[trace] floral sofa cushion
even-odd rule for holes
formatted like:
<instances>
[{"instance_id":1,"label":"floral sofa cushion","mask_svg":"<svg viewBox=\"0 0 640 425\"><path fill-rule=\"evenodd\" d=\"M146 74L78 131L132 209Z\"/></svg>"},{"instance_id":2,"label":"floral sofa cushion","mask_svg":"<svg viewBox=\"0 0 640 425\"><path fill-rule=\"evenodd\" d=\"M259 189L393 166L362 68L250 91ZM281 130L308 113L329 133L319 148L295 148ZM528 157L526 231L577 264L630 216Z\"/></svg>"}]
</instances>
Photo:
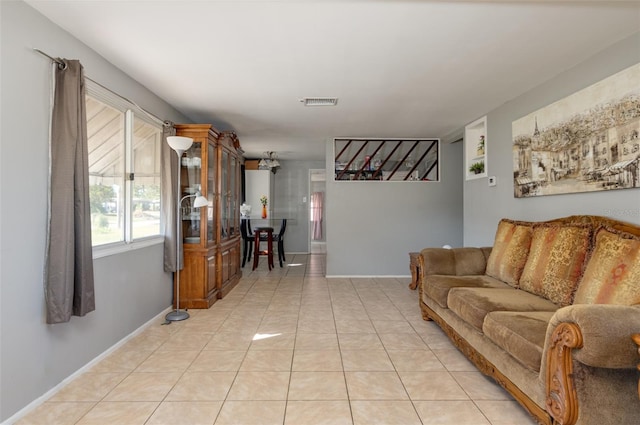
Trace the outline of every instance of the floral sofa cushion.
<instances>
[{"instance_id":1,"label":"floral sofa cushion","mask_svg":"<svg viewBox=\"0 0 640 425\"><path fill-rule=\"evenodd\" d=\"M503 219L499 222L491 254L487 261L486 274L502 281L514 287L517 287L525 265L531 244L533 223L516 221L507 219Z\"/></svg>"},{"instance_id":2,"label":"floral sofa cushion","mask_svg":"<svg viewBox=\"0 0 640 425\"><path fill-rule=\"evenodd\" d=\"M635 235L607 227L603 227L597 230L595 240L595 246L586 269L575 296L574 304L604 304L635 305L640 304L640 236Z\"/></svg>"},{"instance_id":3,"label":"floral sofa cushion","mask_svg":"<svg viewBox=\"0 0 640 425\"><path fill-rule=\"evenodd\" d=\"M561 306L571 305L578 282L582 276L585 261L591 246L592 229L589 225L577 224L555 224L543 223L535 226L533 232L530 251L520 281L520 288L529 292L543 297Z\"/></svg>"}]
</instances>

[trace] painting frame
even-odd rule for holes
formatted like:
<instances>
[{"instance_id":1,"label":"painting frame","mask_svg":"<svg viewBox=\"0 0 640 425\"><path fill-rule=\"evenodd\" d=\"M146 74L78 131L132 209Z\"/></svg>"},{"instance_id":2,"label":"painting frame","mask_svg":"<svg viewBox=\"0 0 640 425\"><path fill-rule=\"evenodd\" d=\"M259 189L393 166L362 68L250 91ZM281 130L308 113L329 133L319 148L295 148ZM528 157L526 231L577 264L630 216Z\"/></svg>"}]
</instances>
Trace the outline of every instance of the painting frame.
<instances>
[{"instance_id":1,"label":"painting frame","mask_svg":"<svg viewBox=\"0 0 640 425\"><path fill-rule=\"evenodd\" d=\"M512 122L514 198L519 198L610 190L640 188L640 66L640 62L551 104L537 110Z\"/></svg>"}]
</instances>

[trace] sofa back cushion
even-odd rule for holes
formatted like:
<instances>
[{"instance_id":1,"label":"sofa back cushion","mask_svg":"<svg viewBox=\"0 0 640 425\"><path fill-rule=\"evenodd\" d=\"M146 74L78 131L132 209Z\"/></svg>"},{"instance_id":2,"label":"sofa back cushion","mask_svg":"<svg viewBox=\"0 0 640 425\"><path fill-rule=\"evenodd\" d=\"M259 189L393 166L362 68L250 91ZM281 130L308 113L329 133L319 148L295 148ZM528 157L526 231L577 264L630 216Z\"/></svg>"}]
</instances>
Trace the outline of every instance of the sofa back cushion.
<instances>
[{"instance_id":1,"label":"sofa back cushion","mask_svg":"<svg viewBox=\"0 0 640 425\"><path fill-rule=\"evenodd\" d=\"M608 227L601 227L596 232L594 248L575 296L574 304L609 304L632 305L640 304L640 236L635 235Z\"/></svg>"},{"instance_id":2,"label":"sofa back cushion","mask_svg":"<svg viewBox=\"0 0 640 425\"><path fill-rule=\"evenodd\" d=\"M520 280L520 288L527 291L545 298L563 307L572 303L574 293L582 275L585 261L590 249L592 233L591 226L580 224L561 224L540 223L534 227L529 255Z\"/></svg>"},{"instance_id":3,"label":"sofa back cushion","mask_svg":"<svg viewBox=\"0 0 640 425\"><path fill-rule=\"evenodd\" d=\"M502 219L499 223L497 229L493 247L487 262L486 274L502 281L517 288L529 253L532 235L533 223L515 221L507 219Z\"/></svg>"}]
</instances>

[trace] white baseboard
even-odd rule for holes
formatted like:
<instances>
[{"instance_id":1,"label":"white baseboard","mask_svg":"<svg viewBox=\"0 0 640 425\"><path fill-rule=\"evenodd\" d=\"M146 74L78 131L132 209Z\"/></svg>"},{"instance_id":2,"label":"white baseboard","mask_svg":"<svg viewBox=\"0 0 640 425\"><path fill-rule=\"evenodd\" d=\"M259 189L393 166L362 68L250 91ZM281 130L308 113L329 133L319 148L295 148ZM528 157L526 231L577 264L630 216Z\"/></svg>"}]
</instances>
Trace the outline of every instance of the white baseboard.
<instances>
[{"instance_id":1,"label":"white baseboard","mask_svg":"<svg viewBox=\"0 0 640 425\"><path fill-rule=\"evenodd\" d=\"M82 374L101 361L151 325L157 323L158 320L163 319L165 315L174 308L170 306L163 311L126 336L83 366L44 394L33 401L0 424L1 425L11 425L22 418L42 404L69 383Z\"/></svg>"}]
</instances>

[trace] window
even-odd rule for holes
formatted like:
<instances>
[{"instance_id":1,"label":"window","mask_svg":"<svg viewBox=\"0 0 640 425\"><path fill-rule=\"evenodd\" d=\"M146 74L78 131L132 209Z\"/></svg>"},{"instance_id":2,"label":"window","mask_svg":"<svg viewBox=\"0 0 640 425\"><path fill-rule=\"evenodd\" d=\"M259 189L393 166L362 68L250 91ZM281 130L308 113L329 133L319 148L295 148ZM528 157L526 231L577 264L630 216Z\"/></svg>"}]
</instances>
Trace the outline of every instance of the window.
<instances>
[{"instance_id":1,"label":"window","mask_svg":"<svg viewBox=\"0 0 640 425\"><path fill-rule=\"evenodd\" d=\"M143 111L99 86L88 81L88 92L86 97L90 195L93 246L117 245L160 235L160 154L162 134L162 126L148 118Z\"/></svg>"},{"instance_id":2,"label":"window","mask_svg":"<svg viewBox=\"0 0 640 425\"><path fill-rule=\"evenodd\" d=\"M335 166L334 180L341 181L365 180L370 181L439 181L439 139L386 139L334 138Z\"/></svg>"}]
</instances>

